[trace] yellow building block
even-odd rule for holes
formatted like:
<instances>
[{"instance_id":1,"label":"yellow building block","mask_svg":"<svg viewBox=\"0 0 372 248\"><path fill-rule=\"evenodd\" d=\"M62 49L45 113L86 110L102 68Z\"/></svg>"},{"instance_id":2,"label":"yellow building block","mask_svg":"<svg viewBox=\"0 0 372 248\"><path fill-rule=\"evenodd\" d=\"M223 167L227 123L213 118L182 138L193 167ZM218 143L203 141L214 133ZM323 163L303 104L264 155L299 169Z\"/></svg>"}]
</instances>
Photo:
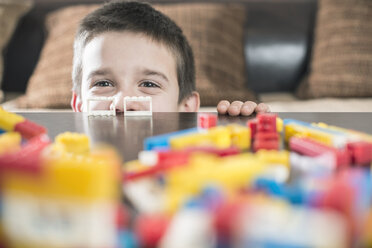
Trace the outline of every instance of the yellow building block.
<instances>
[{"instance_id":1,"label":"yellow building block","mask_svg":"<svg viewBox=\"0 0 372 248\"><path fill-rule=\"evenodd\" d=\"M33 175L10 172L3 179L3 192L6 194L18 194L27 195L44 199L58 200L67 199L78 202L88 203L93 202L110 202L117 199L118 195L117 188L119 181L119 164L113 162L113 158L96 158L93 156L71 156L66 156L47 158L42 162L43 170L41 175Z\"/></svg>"},{"instance_id":2,"label":"yellow building block","mask_svg":"<svg viewBox=\"0 0 372 248\"><path fill-rule=\"evenodd\" d=\"M292 123L290 124L285 125L284 129L285 133L284 138L285 142L287 142L288 143L290 138L294 136L303 137L304 137L306 129L305 127L297 125L297 124Z\"/></svg>"},{"instance_id":3,"label":"yellow building block","mask_svg":"<svg viewBox=\"0 0 372 248\"><path fill-rule=\"evenodd\" d=\"M183 149L188 147L203 146L208 146L215 147L223 149L223 148L227 148L231 146L231 133L229 129L225 127L220 126L211 128L207 132L188 134L184 135L175 137L170 140L170 147L173 149Z\"/></svg>"},{"instance_id":4,"label":"yellow building block","mask_svg":"<svg viewBox=\"0 0 372 248\"><path fill-rule=\"evenodd\" d=\"M120 163L113 150L101 149L97 151L93 150L91 154L85 156L68 153L56 153L51 156L44 154L42 164L42 174L34 175L25 173L7 172L6 176L2 178L2 193L4 210L6 214L4 218L4 233L9 241L11 247L43 248L80 247L116 247L117 237L116 213L119 202L120 168Z\"/></svg>"},{"instance_id":5,"label":"yellow building block","mask_svg":"<svg viewBox=\"0 0 372 248\"><path fill-rule=\"evenodd\" d=\"M22 122L26 119L25 118L21 116L14 113L9 112L4 110L5 109L0 108L0 129L2 129L6 131L13 131L16 125L17 124Z\"/></svg>"},{"instance_id":6,"label":"yellow building block","mask_svg":"<svg viewBox=\"0 0 372 248\"><path fill-rule=\"evenodd\" d=\"M301 137L305 137L316 141L329 146L337 146L338 144L338 136L324 131L318 130L311 128L299 125L295 123L291 123L285 126L285 140L288 144L289 139L294 136Z\"/></svg>"},{"instance_id":7,"label":"yellow building block","mask_svg":"<svg viewBox=\"0 0 372 248\"><path fill-rule=\"evenodd\" d=\"M280 151L272 150L260 150L255 153L255 154L260 161L264 164L273 165L283 165L289 168L290 164L289 152L285 150Z\"/></svg>"},{"instance_id":8,"label":"yellow building block","mask_svg":"<svg viewBox=\"0 0 372 248\"><path fill-rule=\"evenodd\" d=\"M232 145L231 136L231 132L229 128L228 127L220 126L215 126L217 127L210 128L208 132L208 135L212 141L215 146L222 149L230 147Z\"/></svg>"},{"instance_id":9,"label":"yellow building block","mask_svg":"<svg viewBox=\"0 0 372 248\"><path fill-rule=\"evenodd\" d=\"M231 135L231 140L232 144L242 150L245 150L250 148L251 144L251 132L249 128L248 127L236 124L232 124L225 126L230 129Z\"/></svg>"},{"instance_id":10,"label":"yellow building block","mask_svg":"<svg viewBox=\"0 0 372 248\"><path fill-rule=\"evenodd\" d=\"M354 130L343 128L326 124L327 123L314 123L314 125L324 128L331 129L329 130L339 131L344 133L347 135L349 135L354 138L355 137L361 140L372 143L372 135Z\"/></svg>"},{"instance_id":11,"label":"yellow building block","mask_svg":"<svg viewBox=\"0 0 372 248\"><path fill-rule=\"evenodd\" d=\"M8 132L0 135L0 155L7 153L11 153L17 151L21 148L21 144L22 138L20 134L16 132Z\"/></svg>"},{"instance_id":12,"label":"yellow building block","mask_svg":"<svg viewBox=\"0 0 372 248\"><path fill-rule=\"evenodd\" d=\"M284 127L283 120L281 118L277 117L276 120L276 122L277 132L281 133L282 132L284 128L283 125Z\"/></svg>"},{"instance_id":13,"label":"yellow building block","mask_svg":"<svg viewBox=\"0 0 372 248\"><path fill-rule=\"evenodd\" d=\"M201 153L199 154L193 154L191 158L188 166L176 168L170 171L166 176L167 184L166 194L168 198L167 201L167 211L172 212L176 210L185 202L188 197L198 195L204 187L210 184L219 186L227 192L225 193L233 192L252 183L255 178L263 172L264 166L253 154L247 153L231 156L224 157L222 158L214 155Z\"/></svg>"},{"instance_id":14,"label":"yellow building block","mask_svg":"<svg viewBox=\"0 0 372 248\"><path fill-rule=\"evenodd\" d=\"M69 153L79 154L84 155L89 153L90 151L89 137L87 135L78 133L66 132L65 133L59 134L55 139L55 143L62 146L65 151Z\"/></svg>"}]
</instances>

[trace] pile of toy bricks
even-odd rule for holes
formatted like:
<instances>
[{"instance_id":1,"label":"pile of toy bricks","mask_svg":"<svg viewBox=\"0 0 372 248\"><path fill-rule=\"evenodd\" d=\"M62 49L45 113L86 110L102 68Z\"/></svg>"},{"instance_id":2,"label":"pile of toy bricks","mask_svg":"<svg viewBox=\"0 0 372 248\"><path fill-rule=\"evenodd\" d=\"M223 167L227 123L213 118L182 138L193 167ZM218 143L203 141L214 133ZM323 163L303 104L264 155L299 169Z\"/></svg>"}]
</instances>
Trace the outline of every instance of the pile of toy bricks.
<instances>
[{"instance_id":1,"label":"pile of toy bricks","mask_svg":"<svg viewBox=\"0 0 372 248\"><path fill-rule=\"evenodd\" d=\"M123 188L124 195L136 210L136 217L122 227L127 231L122 240L127 246L152 247L370 247L372 243L372 182L370 173L372 157L372 135L319 123L308 123L290 119L281 120L274 114L259 114L244 125L232 124L224 126L218 125L218 115L206 114L199 114L198 127L147 138L144 142L144 150L139 153L138 160L130 161L124 165Z\"/></svg>"},{"instance_id":2,"label":"pile of toy bricks","mask_svg":"<svg viewBox=\"0 0 372 248\"><path fill-rule=\"evenodd\" d=\"M16 114L0 109L0 247L118 247L118 213L120 208L118 187L121 162L113 149L109 148L90 149L89 138L83 134L71 133L60 134L53 143L49 139L45 128Z\"/></svg>"},{"instance_id":3,"label":"pile of toy bricks","mask_svg":"<svg viewBox=\"0 0 372 248\"><path fill-rule=\"evenodd\" d=\"M204 247L372 247L372 180L370 171L372 158L372 135L319 123L307 123L291 119L282 120L274 114L260 114L243 125L236 124L218 125L218 115L199 114L198 127L147 138L137 160L125 162L124 167L114 149L107 147L91 148L88 137L82 134L62 133L52 142L48 137L46 129L18 115L0 109L0 200L0 247ZM124 196L124 201L120 202L120 187Z\"/></svg>"}]
</instances>

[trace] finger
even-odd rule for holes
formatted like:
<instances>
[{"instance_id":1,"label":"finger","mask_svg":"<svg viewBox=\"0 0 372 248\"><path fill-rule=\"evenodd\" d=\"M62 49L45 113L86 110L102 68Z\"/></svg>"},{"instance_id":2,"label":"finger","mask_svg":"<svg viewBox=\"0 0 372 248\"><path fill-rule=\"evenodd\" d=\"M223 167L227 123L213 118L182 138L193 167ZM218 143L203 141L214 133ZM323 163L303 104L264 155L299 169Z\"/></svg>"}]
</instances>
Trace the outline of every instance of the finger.
<instances>
[{"instance_id":1,"label":"finger","mask_svg":"<svg viewBox=\"0 0 372 248\"><path fill-rule=\"evenodd\" d=\"M269 106L263 103L259 103L261 104L258 104L255 110L257 113L263 113L270 112L270 108L268 107Z\"/></svg>"},{"instance_id":2,"label":"finger","mask_svg":"<svg viewBox=\"0 0 372 248\"><path fill-rule=\"evenodd\" d=\"M228 109L228 114L231 116L236 116L240 114L241 108L243 104L243 102L239 101L234 101L234 103L233 101Z\"/></svg>"},{"instance_id":3,"label":"finger","mask_svg":"<svg viewBox=\"0 0 372 248\"><path fill-rule=\"evenodd\" d=\"M230 102L226 100L223 100L219 102L217 106L217 112L220 114L226 114L228 109L230 105Z\"/></svg>"},{"instance_id":4,"label":"finger","mask_svg":"<svg viewBox=\"0 0 372 248\"><path fill-rule=\"evenodd\" d=\"M257 106L258 105L254 102L250 101L246 101L243 105L241 109L241 115L246 116L248 116L252 114L255 110Z\"/></svg>"}]
</instances>

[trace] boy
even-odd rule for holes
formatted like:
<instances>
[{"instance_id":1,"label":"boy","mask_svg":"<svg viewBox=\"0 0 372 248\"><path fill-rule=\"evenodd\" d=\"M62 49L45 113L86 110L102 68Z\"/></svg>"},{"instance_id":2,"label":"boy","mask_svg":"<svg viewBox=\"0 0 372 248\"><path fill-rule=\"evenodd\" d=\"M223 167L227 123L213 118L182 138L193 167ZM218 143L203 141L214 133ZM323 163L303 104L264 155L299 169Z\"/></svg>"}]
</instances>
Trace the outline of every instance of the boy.
<instances>
[{"instance_id":1,"label":"boy","mask_svg":"<svg viewBox=\"0 0 372 248\"><path fill-rule=\"evenodd\" d=\"M90 97L105 96L113 96L117 112L123 112L123 97L128 96L152 96L153 111L176 112L174 111L193 112L198 111L200 104L199 94L195 90L195 69L192 51L180 28L170 19L147 4L136 2L114 1L94 11L83 19L76 36L74 45L73 78L73 93L71 104L74 111L81 111L85 109L85 100ZM243 102L237 101L230 103L226 101L221 101L216 108L220 114L241 115L249 115L255 112L265 112L269 111L265 104L257 104L251 101ZM99 102L91 108L100 109L108 109L113 106L106 102ZM139 110L144 107L135 103L127 106L128 110Z\"/></svg>"}]
</instances>

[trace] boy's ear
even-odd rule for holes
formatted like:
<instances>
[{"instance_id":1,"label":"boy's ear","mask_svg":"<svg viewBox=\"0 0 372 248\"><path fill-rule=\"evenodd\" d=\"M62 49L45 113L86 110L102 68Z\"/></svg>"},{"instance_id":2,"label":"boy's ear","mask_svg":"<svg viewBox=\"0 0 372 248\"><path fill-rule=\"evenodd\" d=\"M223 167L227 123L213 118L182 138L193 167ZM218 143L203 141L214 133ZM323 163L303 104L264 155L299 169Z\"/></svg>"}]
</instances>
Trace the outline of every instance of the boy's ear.
<instances>
[{"instance_id":1,"label":"boy's ear","mask_svg":"<svg viewBox=\"0 0 372 248\"><path fill-rule=\"evenodd\" d=\"M71 106L74 112L82 112L82 103L81 98L76 94L77 93L73 91L72 96L71 102Z\"/></svg>"},{"instance_id":2,"label":"boy's ear","mask_svg":"<svg viewBox=\"0 0 372 248\"><path fill-rule=\"evenodd\" d=\"M199 110L200 104L200 97L198 92L194 91L193 91L191 95L185 98L179 105L179 111L182 112L196 112Z\"/></svg>"}]
</instances>

